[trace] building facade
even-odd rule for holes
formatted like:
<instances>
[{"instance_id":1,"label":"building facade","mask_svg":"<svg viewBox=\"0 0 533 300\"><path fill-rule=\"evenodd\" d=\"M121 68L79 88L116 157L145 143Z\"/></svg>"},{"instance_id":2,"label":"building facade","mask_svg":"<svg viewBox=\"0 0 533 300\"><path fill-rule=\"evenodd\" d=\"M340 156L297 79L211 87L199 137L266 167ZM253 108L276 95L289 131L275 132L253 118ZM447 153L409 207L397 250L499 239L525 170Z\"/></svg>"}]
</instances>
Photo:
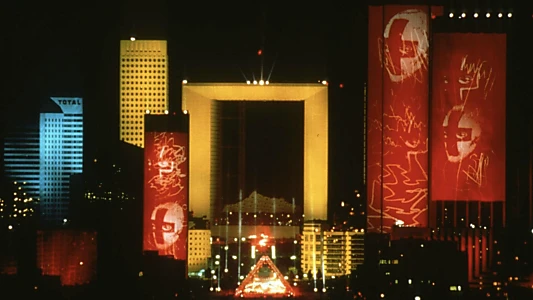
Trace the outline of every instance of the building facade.
<instances>
[{"instance_id":1,"label":"building facade","mask_svg":"<svg viewBox=\"0 0 533 300\"><path fill-rule=\"evenodd\" d=\"M311 222L306 222L302 233L301 250L301 268L305 275L310 272L315 276L320 273L326 278L331 278L335 276L341 276L350 275L352 271L356 270L358 266L363 264L364 260L364 229L359 229L338 231L332 230L328 230L324 224Z\"/></svg>"},{"instance_id":2,"label":"building facade","mask_svg":"<svg viewBox=\"0 0 533 300\"><path fill-rule=\"evenodd\" d=\"M144 114L163 114L168 113L169 106L168 101L168 67L167 42L163 40L136 40L132 38L131 40L121 40L120 45L120 126L119 134L121 140L142 148L144 147Z\"/></svg>"},{"instance_id":3,"label":"building facade","mask_svg":"<svg viewBox=\"0 0 533 300\"><path fill-rule=\"evenodd\" d=\"M50 112L41 112L40 118L39 177L40 175L39 192L41 221L51 224L58 224L68 218L68 211L70 199L70 175L82 173L83 169L83 107L81 98L50 98L57 106L57 110Z\"/></svg>"},{"instance_id":4,"label":"building facade","mask_svg":"<svg viewBox=\"0 0 533 300\"><path fill-rule=\"evenodd\" d=\"M11 129L7 135L4 144L4 154L5 174L7 179L10 184L17 182L24 182L24 188L27 195L34 198L38 198L40 182L40 137L37 122L34 126L28 125L17 126Z\"/></svg>"},{"instance_id":5,"label":"building facade","mask_svg":"<svg viewBox=\"0 0 533 300\"><path fill-rule=\"evenodd\" d=\"M194 273L198 273L202 270L206 270L208 267L209 258L211 258L211 230L207 229L190 229L188 232L188 270L189 274Z\"/></svg>"}]
</instances>

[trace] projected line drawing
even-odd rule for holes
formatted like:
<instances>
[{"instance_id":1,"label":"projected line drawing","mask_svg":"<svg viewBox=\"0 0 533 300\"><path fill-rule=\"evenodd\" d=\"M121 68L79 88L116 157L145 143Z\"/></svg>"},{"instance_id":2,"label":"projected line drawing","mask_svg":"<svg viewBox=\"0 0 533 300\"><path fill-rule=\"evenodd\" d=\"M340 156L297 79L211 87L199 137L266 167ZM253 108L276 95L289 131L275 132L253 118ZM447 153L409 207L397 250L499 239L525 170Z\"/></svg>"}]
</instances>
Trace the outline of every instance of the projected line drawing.
<instances>
[{"instance_id":1,"label":"projected line drawing","mask_svg":"<svg viewBox=\"0 0 533 300\"><path fill-rule=\"evenodd\" d=\"M424 122L416 120L416 116L411 109L409 105L403 104L404 110L404 116L396 114L391 106L388 113L384 113L384 117L394 121L396 126L375 126L379 128L383 128L389 133L385 133L384 143L394 135L399 142L392 143L397 150L404 154L403 159L383 166L383 176L379 175L372 183L372 194L370 198L369 208L375 214L369 214L368 219L384 218L383 231L390 230L394 224L399 221L408 226L417 226L425 222L419 218L427 211L428 187L428 176L422 161L426 160L428 149L428 139L424 138L422 133L427 126ZM380 199L376 189L380 189L383 183L383 207L381 207ZM373 226L374 222L369 222L369 229ZM374 123L382 125L380 121L375 120ZM381 162L376 165L381 169Z\"/></svg>"},{"instance_id":2,"label":"projected line drawing","mask_svg":"<svg viewBox=\"0 0 533 300\"><path fill-rule=\"evenodd\" d=\"M182 173L182 169L180 167L186 160L186 150L184 146L176 144L174 138L169 133L164 132L160 133L156 133L154 137L154 160L149 160L148 164L157 170L157 174L155 175L148 181L151 188L155 190L159 196L166 197L170 197L178 195L184 188L181 178L186 177L186 174Z\"/></svg>"}]
</instances>

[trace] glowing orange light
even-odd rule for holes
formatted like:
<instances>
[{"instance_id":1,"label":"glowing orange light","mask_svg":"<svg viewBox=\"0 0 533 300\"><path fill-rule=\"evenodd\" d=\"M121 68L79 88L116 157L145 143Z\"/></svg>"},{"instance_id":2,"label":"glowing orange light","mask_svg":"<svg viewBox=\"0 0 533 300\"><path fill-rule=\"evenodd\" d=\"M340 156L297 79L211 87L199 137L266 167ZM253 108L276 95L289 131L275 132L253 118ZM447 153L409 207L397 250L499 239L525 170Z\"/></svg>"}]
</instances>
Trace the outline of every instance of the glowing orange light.
<instances>
[{"instance_id":1,"label":"glowing orange light","mask_svg":"<svg viewBox=\"0 0 533 300\"><path fill-rule=\"evenodd\" d=\"M339 83L339 87L342 88L345 86L341 83L340 85Z\"/></svg>"},{"instance_id":2,"label":"glowing orange light","mask_svg":"<svg viewBox=\"0 0 533 300\"><path fill-rule=\"evenodd\" d=\"M436 15L435 14L431 14L431 19L436 19Z\"/></svg>"},{"instance_id":3,"label":"glowing orange light","mask_svg":"<svg viewBox=\"0 0 533 300\"><path fill-rule=\"evenodd\" d=\"M262 49L259 49L257 53L258 53L259 56L262 55Z\"/></svg>"}]
</instances>

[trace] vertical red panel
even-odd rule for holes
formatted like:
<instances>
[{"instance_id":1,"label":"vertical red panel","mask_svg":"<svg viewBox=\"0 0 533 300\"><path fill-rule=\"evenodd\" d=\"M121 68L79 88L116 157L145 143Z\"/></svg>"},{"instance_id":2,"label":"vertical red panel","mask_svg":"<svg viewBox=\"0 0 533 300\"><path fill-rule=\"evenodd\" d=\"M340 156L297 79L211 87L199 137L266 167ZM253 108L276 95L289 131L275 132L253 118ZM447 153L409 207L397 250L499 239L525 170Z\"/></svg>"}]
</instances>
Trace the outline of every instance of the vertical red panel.
<instances>
[{"instance_id":1,"label":"vertical red panel","mask_svg":"<svg viewBox=\"0 0 533 300\"><path fill-rule=\"evenodd\" d=\"M384 7L371 7L369 13L369 59L367 121L368 127L367 176L368 230L376 232L389 232L396 223L406 226L427 226L427 197L428 185L427 181L428 97L428 65L429 47L428 6L386 6Z\"/></svg>"},{"instance_id":2,"label":"vertical red panel","mask_svg":"<svg viewBox=\"0 0 533 300\"><path fill-rule=\"evenodd\" d=\"M480 269L481 251L480 238L481 230L480 230L475 229L474 232L475 236L474 237L474 247L473 251L474 267L474 274L477 279L480 275Z\"/></svg>"},{"instance_id":3,"label":"vertical red panel","mask_svg":"<svg viewBox=\"0 0 533 300\"><path fill-rule=\"evenodd\" d=\"M481 271L485 273L488 269L488 264L487 260L488 252L487 238L487 234L486 229L484 232L483 230L482 241L482 246L481 244L482 250L482 267Z\"/></svg>"},{"instance_id":4,"label":"vertical red panel","mask_svg":"<svg viewBox=\"0 0 533 300\"><path fill-rule=\"evenodd\" d=\"M468 273L468 281L473 281L474 279L473 261L474 257L474 252L473 239L475 239L475 232L471 232L469 229L467 233L468 234L467 239L467 253Z\"/></svg>"},{"instance_id":5,"label":"vertical red panel","mask_svg":"<svg viewBox=\"0 0 533 300\"><path fill-rule=\"evenodd\" d=\"M188 189L188 135L184 133L172 132L145 132L145 141L144 192L144 231L143 250L158 251L160 255L168 255L180 260L187 259Z\"/></svg>"},{"instance_id":6,"label":"vertical red panel","mask_svg":"<svg viewBox=\"0 0 533 300\"><path fill-rule=\"evenodd\" d=\"M431 135L432 167L431 196L433 200L454 201L505 201L505 149L506 57L506 34L469 34L453 33L451 34L436 34L434 38L433 59L433 87Z\"/></svg>"}]
</instances>

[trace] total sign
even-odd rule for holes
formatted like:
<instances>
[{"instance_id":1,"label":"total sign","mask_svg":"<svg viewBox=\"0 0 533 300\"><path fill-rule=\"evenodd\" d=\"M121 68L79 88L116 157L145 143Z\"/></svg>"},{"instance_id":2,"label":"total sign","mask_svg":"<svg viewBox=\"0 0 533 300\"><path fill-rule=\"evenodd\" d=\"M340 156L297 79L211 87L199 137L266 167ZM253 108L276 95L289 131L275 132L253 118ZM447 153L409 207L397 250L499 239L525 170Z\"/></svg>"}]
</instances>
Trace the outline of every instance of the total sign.
<instances>
[{"instance_id":1,"label":"total sign","mask_svg":"<svg viewBox=\"0 0 533 300\"><path fill-rule=\"evenodd\" d=\"M60 98L52 97L51 99L59 106L61 107L63 113L72 114L81 114L83 111L82 98Z\"/></svg>"}]
</instances>

